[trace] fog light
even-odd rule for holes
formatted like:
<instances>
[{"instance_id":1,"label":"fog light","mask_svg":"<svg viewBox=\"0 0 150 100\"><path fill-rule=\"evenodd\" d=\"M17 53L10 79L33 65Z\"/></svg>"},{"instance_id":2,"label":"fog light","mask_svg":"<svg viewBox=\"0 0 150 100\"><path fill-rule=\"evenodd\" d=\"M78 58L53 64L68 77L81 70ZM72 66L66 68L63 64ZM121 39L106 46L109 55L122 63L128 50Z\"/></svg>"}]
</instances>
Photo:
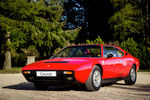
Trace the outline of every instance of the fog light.
<instances>
[{"instance_id":1,"label":"fog light","mask_svg":"<svg viewBox=\"0 0 150 100\"><path fill-rule=\"evenodd\" d=\"M67 80L73 80L73 78L71 77L67 77Z\"/></svg>"},{"instance_id":2,"label":"fog light","mask_svg":"<svg viewBox=\"0 0 150 100\"><path fill-rule=\"evenodd\" d=\"M31 81L34 80L34 77L29 77L29 78Z\"/></svg>"},{"instance_id":3,"label":"fog light","mask_svg":"<svg viewBox=\"0 0 150 100\"><path fill-rule=\"evenodd\" d=\"M30 71L23 71L23 74L30 74Z\"/></svg>"},{"instance_id":4,"label":"fog light","mask_svg":"<svg viewBox=\"0 0 150 100\"><path fill-rule=\"evenodd\" d=\"M72 72L70 71L64 71L64 74L72 74Z\"/></svg>"}]
</instances>

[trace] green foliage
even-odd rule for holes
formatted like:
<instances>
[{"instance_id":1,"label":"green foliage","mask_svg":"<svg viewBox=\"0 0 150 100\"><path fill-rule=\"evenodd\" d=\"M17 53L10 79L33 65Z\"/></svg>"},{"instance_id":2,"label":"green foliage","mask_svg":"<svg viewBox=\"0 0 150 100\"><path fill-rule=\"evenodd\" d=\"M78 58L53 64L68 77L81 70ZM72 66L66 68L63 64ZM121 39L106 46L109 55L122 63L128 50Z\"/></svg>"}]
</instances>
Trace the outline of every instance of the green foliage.
<instances>
[{"instance_id":1,"label":"green foliage","mask_svg":"<svg viewBox=\"0 0 150 100\"><path fill-rule=\"evenodd\" d=\"M139 44L134 41L133 38L128 38L127 41L125 41L121 42L121 48L128 52L132 55L136 57L140 60L140 65L141 65L140 69L148 69L148 68L150 65L148 64L149 60L148 62L149 58L148 60L149 55L148 57L149 54L146 48L143 44Z\"/></svg>"},{"instance_id":2,"label":"green foliage","mask_svg":"<svg viewBox=\"0 0 150 100\"><path fill-rule=\"evenodd\" d=\"M136 38L137 35L138 37L141 32L142 28L144 25L144 20L141 19L141 12L140 10L136 8L132 5L128 3L129 4L127 4L117 12L109 19L109 23L111 24L111 27L114 31L114 38L117 39L121 40L122 41L128 38L132 37Z\"/></svg>"},{"instance_id":3,"label":"green foliage","mask_svg":"<svg viewBox=\"0 0 150 100\"><path fill-rule=\"evenodd\" d=\"M37 49L44 54L51 54L54 49L58 47L62 47L64 46L66 41L73 42L77 36L78 32L80 28L73 30L63 30L62 27L64 26L64 22L60 21L63 11L62 5L60 5L60 1L58 0L53 1L53 0L46 5L44 0L40 0L39 2L30 2L30 0L6 0L4 1L0 1L0 8L1 12L0 13L0 29L1 33L0 35L7 33L5 32L10 32L11 34L11 42L13 49L17 50L20 49L25 48L25 49L29 48L33 46Z\"/></svg>"},{"instance_id":4,"label":"green foliage","mask_svg":"<svg viewBox=\"0 0 150 100\"><path fill-rule=\"evenodd\" d=\"M146 22L146 8L145 3L146 5L146 0L119 0L89 1L83 0L79 1L75 0L66 0L65 6L63 6L64 0L0 0L0 59L2 63L4 58L4 53L7 48L11 49L12 59L16 63L21 61L21 62L25 61L25 55L32 55L39 54L36 52L40 52L40 57L50 55L54 52L58 51L61 48L76 41L77 43L84 42L87 37L90 40L86 40L86 44L105 44L102 40L98 35L102 32L101 36L105 41L116 40L114 41L107 43L113 45L119 45L119 42L121 42L123 49L127 50L127 51L140 59L143 68L147 68L146 67L150 61L148 62L149 57L147 52L147 48L150 52L149 46L150 42L149 43L148 31L145 29L148 29ZM10 32L11 43L6 43L6 36L5 38L7 32ZM103 7L109 14L102 14L99 16L94 12L98 11L103 13ZM81 29L76 27L82 27L82 31L81 31L79 36L78 33ZM111 30L110 30L107 22L111 25ZM114 9L110 8L112 2ZM65 29L75 29L73 30L63 30ZM66 20L66 22L62 22L62 20ZM135 41L131 40L132 37ZM68 12L64 12L65 9ZM61 16L63 12L64 16ZM97 39L94 38L98 36ZM91 41L92 39L96 40ZM64 19L61 17L65 17ZM78 40L76 37L78 36Z\"/></svg>"},{"instance_id":5,"label":"green foliage","mask_svg":"<svg viewBox=\"0 0 150 100\"><path fill-rule=\"evenodd\" d=\"M119 41L110 41L106 44L111 45L120 46L120 45Z\"/></svg>"},{"instance_id":6,"label":"green foliage","mask_svg":"<svg viewBox=\"0 0 150 100\"><path fill-rule=\"evenodd\" d=\"M38 57L39 56L39 52L37 51L36 46L31 45L27 48L25 48L21 49L26 56L34 56Z\"/></svg>"},{"instance_id":7,"label":"green foliage","mask_svg":"<svg viewBox=\"0 0 150 100\"><path fill-rule=\"evenodd\" d=\"M132 55L136 57L139 57L139 51L140 51L138 47L137 49L138 45L133 39L134 38L128 38L127 41L125 41L121 42L121 48L128 52Z\"/></svg>"},{"instance_id":8,"label":"green foliage","mask_svg":"<svg viewBox=\"0 0 150 100\"><path fill-rule=\"evenodd\" d=\"M104 44L104 43L100 37L99 35L95 40L91 41L90 40L86 40L86 43L84 44Z\"/></svg>"},{"instance_id":9,"label":"green foliage","mask_svg":"<svg viewBox=\"0 0 150 100\"><path fill-rule=\"evenodd\" d=\"M80 30L80 28L79 28L72 30L63 30L64 22L61 21L63 10L63 1L57 0L51 0L47 3L46 0L40 0L36 1L32 0L0 0L0 52L0 58L3 58L6 48L11 48L12 58L13 63L15 63L25 61L25 56L33 55L43 57L50 55L57 48L61 48L65 46L69 41L70 43L74 42ZM10 33L10 38L11 42L10 45L7 45L5 36L9 31ZM1 66L4 64L0 64Z\"/></svg>"}]
</instances>

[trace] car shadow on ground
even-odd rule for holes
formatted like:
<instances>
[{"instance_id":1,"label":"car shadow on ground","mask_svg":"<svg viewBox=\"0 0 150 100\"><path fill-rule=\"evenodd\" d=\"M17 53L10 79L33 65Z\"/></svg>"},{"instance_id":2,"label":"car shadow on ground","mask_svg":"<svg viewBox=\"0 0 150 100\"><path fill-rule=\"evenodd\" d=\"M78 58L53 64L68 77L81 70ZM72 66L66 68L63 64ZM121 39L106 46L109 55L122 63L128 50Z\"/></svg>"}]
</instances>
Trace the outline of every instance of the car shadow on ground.
<instances>
[{"instance_id":1,"label":"car shadow on ground","mask_svg":"<svg viewBox=\"0 0 150 100\"><path fill-rule=\"evenodd\" d=\"M34 85L32 83L28 82L23 82L18 84L12 85L11 85L3 87L4 88L10 89L23 90L35 90Z\"/></svg>"},{"instance_id":2,"label":"car shadow on ground","mask_svg":"<svg viewBox=\"0 0 150 100\"><path fill-rule=\"evenodd\" d=\"M18 84L12 85L11 85L3 87L2 88L10 89L21 90L36 90L36 89L33 84L34 83L27 82L23 82ZM72 90L79 91L85 91L84 87L74 86L49 86L48 91L68 91ZM40 91L39 89L38 91Z\"/></svg>"},{"instance_id":3,"label":"car shadow on ground","mask_svg":"<svg viewBox=\"0 0 150 100\"><path fill-rule=\"evenodd\" d=\"M149 92L150 94L150 84L139 84L131 85L127 85L120 83L114 83L116 84L111 87L114 88L118 88L126 90L129 90L143 92Z\"/></svg>"},{"instance_id":4,"label":"car shadow on ground","mask_svg":"<svg viewBox=\"0 0 150 100\"><path fill-rule=\"evenodd\" d=\"M102 85L101 88L108 87L114 88L118 89L117 88L126 90L130 90L144 92L150 92L150 84L143 85L142 83L142 85L138 84L132 85L131 86L123 84L124 83L107 83L106 85L106 83ZM48 91L72 91L70 90L79 91L86 91L86 88L83 86L78 86L74 85L76 86L49 86ZM23 82L18 84L12 85L11 85L3 87L2 88L10 89L21 90L36 90L36 89L32 83L28 82ZM38 89L37 91L39 91Z\"/></svg>"}]
</instances>

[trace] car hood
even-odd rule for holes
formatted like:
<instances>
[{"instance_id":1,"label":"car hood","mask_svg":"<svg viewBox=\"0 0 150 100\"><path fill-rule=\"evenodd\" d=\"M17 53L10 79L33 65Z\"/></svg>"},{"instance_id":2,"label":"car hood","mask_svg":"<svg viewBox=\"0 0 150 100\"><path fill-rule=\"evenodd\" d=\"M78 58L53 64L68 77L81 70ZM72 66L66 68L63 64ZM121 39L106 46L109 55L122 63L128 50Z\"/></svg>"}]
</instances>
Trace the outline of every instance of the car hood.
<instances>
[{"instance_id":1,"label":"car hood","mask_svg":"<svg viewBox=\"0 0 150 100\"><path fill-rule=\"evenodd\" d=\"M94 59L90 58L53 58L55 59L51 59L39 61L28 65L22 68L24 69L21 70L74 70L83 65L88 63L92 63L92 60Z\"/></svg>"}]
</instances>

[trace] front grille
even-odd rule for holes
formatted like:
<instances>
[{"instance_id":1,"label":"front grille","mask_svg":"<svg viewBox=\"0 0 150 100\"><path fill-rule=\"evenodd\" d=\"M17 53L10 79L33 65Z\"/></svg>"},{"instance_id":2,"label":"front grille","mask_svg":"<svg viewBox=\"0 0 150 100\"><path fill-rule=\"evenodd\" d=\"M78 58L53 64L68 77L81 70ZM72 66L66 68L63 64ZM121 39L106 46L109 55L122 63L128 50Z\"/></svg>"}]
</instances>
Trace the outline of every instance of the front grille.
<instances>
[{"instance_id":1,"label":"front grille","mask_svg":"<svg viewBox=\"0 0 150 100\"><path fill-rule=\"evenodd\" d=\"M64 74L64 71L58 70L60 71L56 71L57 75L56 77L37 77L36 75L36 71L30 71L30 74L28 74L24 75L27 80L31 82L38 81L43 81L56 82L56 81L59 82L63 82L68 81L66 82L70 81L68 82L74 82L75 78L74 80L74 73L72 70L73 74L69 75L71 74L67 75L69 74Z\"/></svg>"}]
</instances>

